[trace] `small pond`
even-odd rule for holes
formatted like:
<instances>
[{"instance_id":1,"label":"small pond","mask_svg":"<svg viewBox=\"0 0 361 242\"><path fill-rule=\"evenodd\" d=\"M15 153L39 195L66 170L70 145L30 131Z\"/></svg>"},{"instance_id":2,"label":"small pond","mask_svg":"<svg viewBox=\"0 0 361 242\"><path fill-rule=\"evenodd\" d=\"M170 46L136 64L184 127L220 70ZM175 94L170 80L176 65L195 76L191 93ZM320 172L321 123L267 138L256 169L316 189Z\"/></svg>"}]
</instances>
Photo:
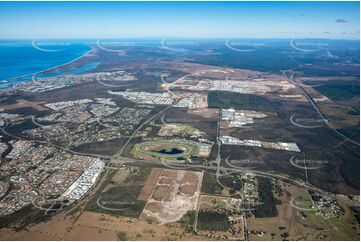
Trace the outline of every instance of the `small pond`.
<instances>
[{"instance_id":1,"label":"small pond","mask_svg":"<svg viewBox=\"0 0 361 242\"><path fill-rule=\"evenodd\" d=\"M171 148L173 149L165 149L157 150L153 150L153 152L158 152L156 153L171 155L180 154L184 152L185 151L175 148Z\"/></svg>"}]
</instances>

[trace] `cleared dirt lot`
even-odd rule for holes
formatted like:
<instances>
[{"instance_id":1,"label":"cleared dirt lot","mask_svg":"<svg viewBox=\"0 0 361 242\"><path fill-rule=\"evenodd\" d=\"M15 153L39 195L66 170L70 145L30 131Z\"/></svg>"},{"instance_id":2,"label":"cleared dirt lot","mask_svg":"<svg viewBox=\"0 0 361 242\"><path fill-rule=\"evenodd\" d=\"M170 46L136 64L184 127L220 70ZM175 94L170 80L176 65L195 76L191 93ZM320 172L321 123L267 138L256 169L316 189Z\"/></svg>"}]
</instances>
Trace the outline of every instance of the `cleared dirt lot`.
<instances>
[{"instance_id":1,"label":"cleared dirt lot","mask_svg":"<svg viewBox=\"0 0 361 242\"><path fill-rule=\"evenodd\" d=\"M188 212L186 211L194 210L199 197L203 173L199 172L186 171L182 170L173 170L163 169L160 174L146 205L140 217L141 218L146 220L155 221L161 224L178 221L180 219Z\"/></svg>"},{"instance_id":2,"label":"cleared dirt lot","mask_svg":"<svg viewBox=\"0 0 361 242\"><path fill-rule=\"evenodd\" d=\"M14 109L30 107L35 109L38 111L44 111L48 110L47 108L42 105L43 104L46 102L32 102L24 99L20 99L16 101L17 102L13 104L1 105L0 108L1 109L9 110Z\"/></svg>"}]
</instances>

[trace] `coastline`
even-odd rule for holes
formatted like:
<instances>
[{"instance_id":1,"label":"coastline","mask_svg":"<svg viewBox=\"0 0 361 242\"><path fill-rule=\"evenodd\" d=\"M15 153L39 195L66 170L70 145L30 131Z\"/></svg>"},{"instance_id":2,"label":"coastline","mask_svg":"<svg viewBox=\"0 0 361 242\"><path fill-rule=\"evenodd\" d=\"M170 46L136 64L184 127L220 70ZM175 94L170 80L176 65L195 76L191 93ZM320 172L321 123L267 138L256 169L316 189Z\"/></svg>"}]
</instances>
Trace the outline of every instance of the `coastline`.
<instances>
[{"instance_id":1,"label":"coastline","mask_svg":"<svg viewBox=\"0 0 361 242\"><path fill-rule=\"evenodd\" d=\"M86 52L82 55L68 62L51 67L37 72L35 72L28 74L23 75L10 78L1 80L0 82L6 81L8 82L3 84L9 84L9 81L30 76L32 77L45 72L50 71L54 69L68 65L83 58L91 53L95 49L94 46L92 46L88 45L92 48ZM17 85L21 83L16 83L12 86ZM33 77L32 80L34 80Z\"/></svg>"}]
</instances>

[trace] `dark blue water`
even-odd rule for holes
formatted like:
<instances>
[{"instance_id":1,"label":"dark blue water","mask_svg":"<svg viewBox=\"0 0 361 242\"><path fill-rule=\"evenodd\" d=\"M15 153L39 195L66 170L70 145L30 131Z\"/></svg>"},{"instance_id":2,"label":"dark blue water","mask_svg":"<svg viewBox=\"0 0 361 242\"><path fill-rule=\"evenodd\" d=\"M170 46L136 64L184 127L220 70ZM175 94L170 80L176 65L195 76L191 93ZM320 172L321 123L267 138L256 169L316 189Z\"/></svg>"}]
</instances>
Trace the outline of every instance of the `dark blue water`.
<instances>
[{"instance_id":1,"label":"dark blue water","mask_svg":"<svg viewBox=\"0 0 361 242\"><path fill-rule=\"evenodd\" d=\"M172 150L164 149L158 151L154 151L162 154L173 154L171 155L176 154L180 154L184 152L185 151L175 148L170 149Z\"/></svg>"},{"instance_id":2,"label":"dark blue water","mask_svg":"<svg viewBox=\"0 0 361 242\"><path fill-rule=\"evenodd\" d=\"M68 63L83 55L91 49L90 45L87 43L59 41L52 40L50 41L37 41L36 45L45 50L62 50L60 51L43 51L36 48L32 45L32 40L26 41L0 41L0 87L12 86L13 84L31 80L31 74L45 70L50 68ZM96 67L99 63L93 63L89 63L82 67L71 70L65 73L57 71L49 75L74 74L87 71ZM30 75L26 77L16 78L24 75Z\"/></svg>"}]
</instances>

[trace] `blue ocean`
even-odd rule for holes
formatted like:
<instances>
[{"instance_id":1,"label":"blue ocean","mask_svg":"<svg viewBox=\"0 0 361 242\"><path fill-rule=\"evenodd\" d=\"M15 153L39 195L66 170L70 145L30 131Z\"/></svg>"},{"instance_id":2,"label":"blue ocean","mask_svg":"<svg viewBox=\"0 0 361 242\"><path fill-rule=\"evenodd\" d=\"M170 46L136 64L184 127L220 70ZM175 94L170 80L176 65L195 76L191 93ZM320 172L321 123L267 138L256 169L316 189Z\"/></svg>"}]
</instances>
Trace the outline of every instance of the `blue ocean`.
<instances>
[{"instance_id":1,"label":"blue ocean","mask_svg":"<svg viewBox=\"0 0 361 242\"><path fill-rule=\"evenodd\" d=\"M31 81L33 74L58 66L68 63L82 56L92 48L88 42L69 42L62 40L52 40L48 41L44 40L40 41L27 40L21 41L16 40L12 41L1 40L0 43L0 88L10 87L17 83ZM55 75L68 74L74 74L88 71L97 67L98 63L93 62L75 69L64 72L57 70L50 74L40 74L36 76L38 78L47 77Z\"/></svg>"}]
</instances>

